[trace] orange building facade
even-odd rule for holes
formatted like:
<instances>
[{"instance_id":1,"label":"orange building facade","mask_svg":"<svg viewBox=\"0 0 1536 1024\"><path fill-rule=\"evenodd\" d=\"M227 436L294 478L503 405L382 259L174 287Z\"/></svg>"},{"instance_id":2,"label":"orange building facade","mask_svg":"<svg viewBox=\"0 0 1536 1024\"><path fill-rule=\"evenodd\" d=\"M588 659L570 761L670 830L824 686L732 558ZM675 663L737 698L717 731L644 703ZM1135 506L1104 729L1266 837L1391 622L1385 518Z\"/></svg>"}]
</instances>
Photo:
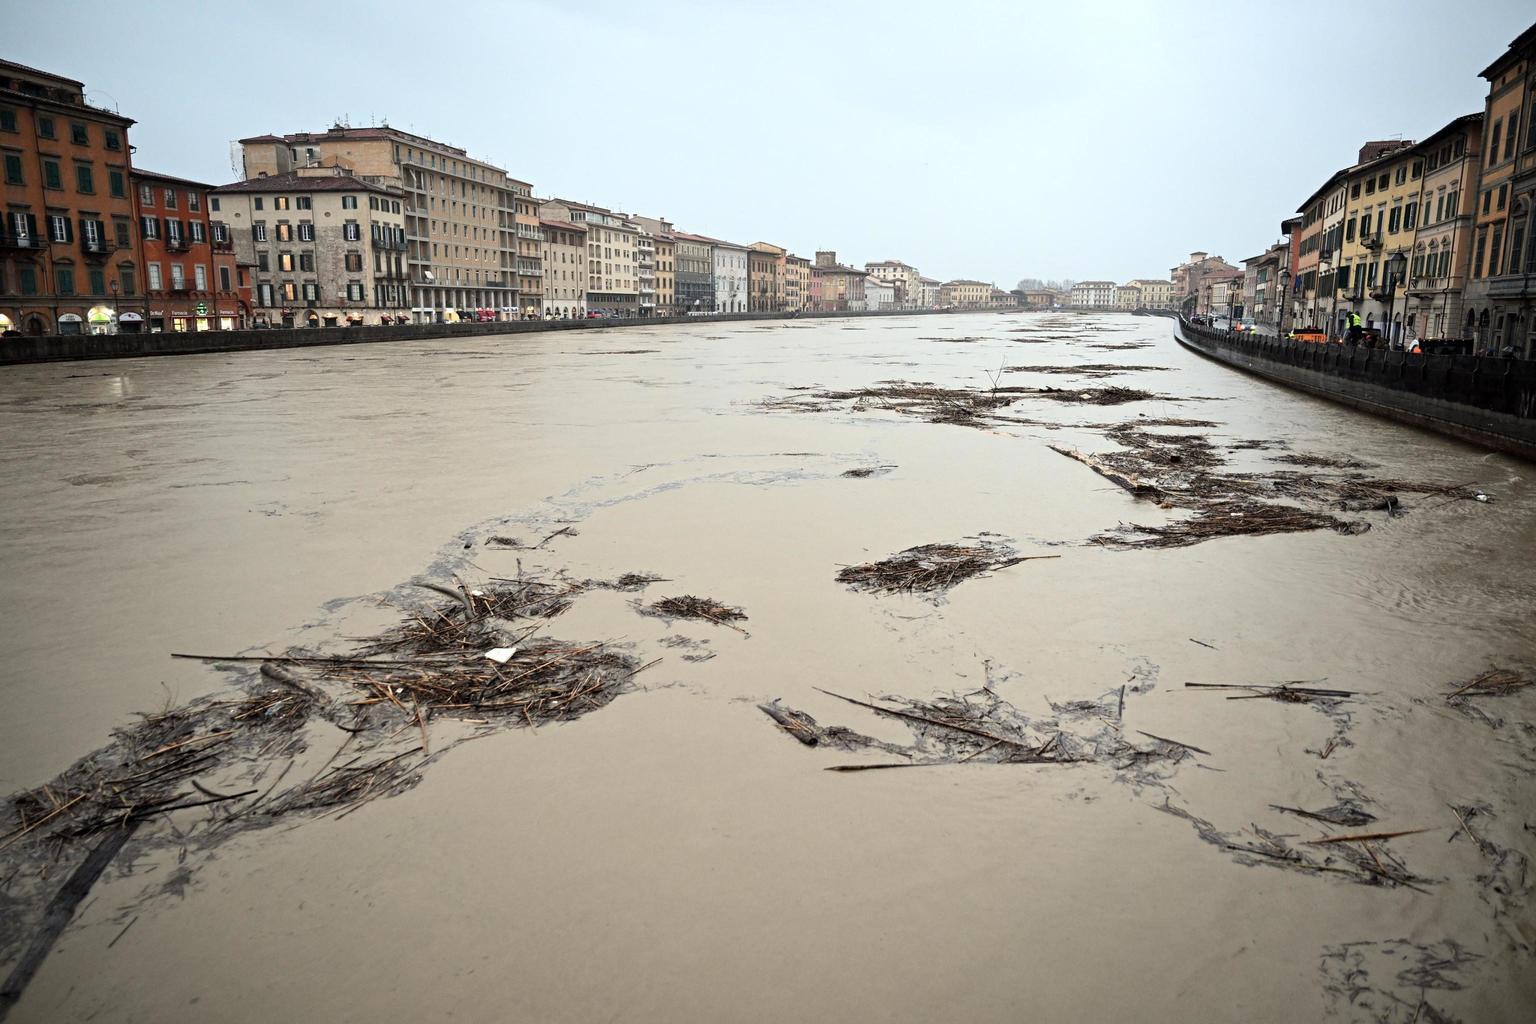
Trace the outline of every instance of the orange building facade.
<instances>
[{"instance_id":1,"label":"orange building facade","mask_svg":"<svg viewBox=\"0 0 1536 1024\"><path fill-rule=\"evenodd\" d=\"M131 158L127 132L134 120L85 103L83 83L6 61L0 61L0 286L0 331L27 335L109 333L117 328L119 303L136 299L142 286L136 254L133 201L130 194Z\"/></svg>"},{"instance_id":2,"label":"orange building facade","mask_svg":"<svg viewBox=\"0 0 1536 1024\"><path fill-rule=\"evenodd\" d=\"M135 169L132 178L136 224L141 242L144 293L131 312L141 315L144 331L194 331L243 329L251 324L249 271L237 265L234 246L228 228L212 208L218 197L210 197L211 185ZM124 302L122 330L132 330L128 303Z\"/></svg>"}]
</instances>

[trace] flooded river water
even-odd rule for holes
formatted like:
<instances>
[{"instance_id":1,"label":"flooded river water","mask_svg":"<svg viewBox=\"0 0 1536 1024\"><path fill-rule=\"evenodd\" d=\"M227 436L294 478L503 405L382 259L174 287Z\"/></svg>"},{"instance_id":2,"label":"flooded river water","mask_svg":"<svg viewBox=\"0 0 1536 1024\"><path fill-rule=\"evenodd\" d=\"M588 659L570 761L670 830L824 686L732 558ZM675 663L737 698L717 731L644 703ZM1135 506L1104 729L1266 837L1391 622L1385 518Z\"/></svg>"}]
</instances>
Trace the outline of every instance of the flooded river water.
<instances>
[{"instance_id":1,"label":"flooded river water","mask_svg":"<svg viewBox=\"0 0 1536 1024\"><path fill-rule=\"evenodd\" d=\"M1532 466L1298 395L1181 350L1164 318L1023 314L697 325L1 368L0 793L39 787L142 713L233 688L244 676L169 654L323 649L392 621L406 580L564 572L580 580L640 571L664 578L644 595L704 594L746 611L746 632L636 615L634 594L591 592L546 627L553 636L614 641L651 666L614 702L573 721L516 730L427 723L446 748L411 789L347 813L234 836L209 853L125 852L95 887L11 1016L16 1021L843 1021L1528 1020L1536 1000L1536 923L1526 866L1536 846L1536 687L1458 710L1444 696L1485 669L1536 665L1536 483ZM1184 547L1122 551L1089 538L1172 517L1049 447L1113 451L1104 427L1139 418L1201 418L1233 468L1263 471L1280 451L1363 460L1374 476L1476 486L1490 502L1409 496L1406 514L1353 513L1372 529L1222 538ZM911 739L906 725L823 693L918 698L987 690L1031 714L1063 722L1092 701L1113 730L1173 738L1206 752L1143 776L1112 762L944 765L905 771L824 772L825 767L889 757L801 746L756 708L770 699L895 744ZM772 403L817 389L859 389L888 379L987 388L1002 366L1087 362L1169 367L1111 379L1166 396L1107 407L1029 399L1012 407L1031 422L970 426L931 422L867 402L801 409ZM834 579L839 569L916 546L993 534L1034 559L967 581L940 598L855 592ZM1414 885L1363 884L1358 873L1298 870L1231 847L1349 832L1275 810L1340 804L1369 809L1373 832L1423 830L1368 849L1401 862ZM1185 682L1275 684L1295 679L1359 695L1333 710L1184 686ZM1078 387L1085 381L1017 370L1006 383ZM204 808L153 827L195 829ZM524 537L533 551L495 547L492 536Z\"/></svg>"}]
</instances>

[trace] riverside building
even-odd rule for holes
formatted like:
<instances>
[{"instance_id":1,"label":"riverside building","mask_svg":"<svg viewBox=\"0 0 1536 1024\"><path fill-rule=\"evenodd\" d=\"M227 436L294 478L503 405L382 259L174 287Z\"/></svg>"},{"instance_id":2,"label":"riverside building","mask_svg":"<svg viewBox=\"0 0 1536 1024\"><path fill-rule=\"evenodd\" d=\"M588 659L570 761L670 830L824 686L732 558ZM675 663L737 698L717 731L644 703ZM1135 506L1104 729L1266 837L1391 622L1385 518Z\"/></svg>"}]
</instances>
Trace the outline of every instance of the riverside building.
<instances>
[{"instance_id":1,"label":"riverside building","mask_svg":"<svg viewBox=\"0 0 1536 1024\"><path fill-rule=\"evenodd\" d=\"M252 267L253 319L260 326L317 327L365 323L409 321L412 308L403 190L365 180L343 167L306 166L293 172L254 178L216 188L210 196L230 233L237 262Z\"/></svg>"},{"instance_id":2,"label":"riverside building","mask_svg":"<svg viewBox=\"0 0 1536 1024\"><path fill-rule=\"evenodd\" d=\"M406 259L412 290L411 313L419 323L450 320L475 311L488 311L501 320L518 315L518 185L502 168L468 155L466 150L386 126L358 128L337 125L324 132L258 136L241 140L246 179L290 173L307 166L344 167L366 182L400 188L407 242ZM529 252L521 253L525 261L533 259Z\"/></svg>"},{"instance_id":3,"label":"riverside building","mask_svg":"<svg viewBox=\"0 0 1536 1024\"><path fill-rule=\"evenodd\" d=\"M142 277L130 187L131 159L128 131L134 120L86 103L81 82L7 61L0 61L0 184L0 331L14 330L26 335L108 333L116 329L120 303L140 308Z\"/></svg>"}]
</instances>

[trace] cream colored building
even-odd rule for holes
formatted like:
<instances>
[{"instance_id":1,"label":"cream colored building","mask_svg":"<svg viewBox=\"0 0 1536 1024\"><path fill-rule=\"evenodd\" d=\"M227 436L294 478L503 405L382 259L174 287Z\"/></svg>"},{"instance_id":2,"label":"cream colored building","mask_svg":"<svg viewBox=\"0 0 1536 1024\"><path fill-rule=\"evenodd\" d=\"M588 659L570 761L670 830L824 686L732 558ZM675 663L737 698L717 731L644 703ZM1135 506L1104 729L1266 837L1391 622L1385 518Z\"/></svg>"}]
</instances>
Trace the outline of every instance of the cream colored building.
<instances>
[{"instance_id":1,"label":"cream colored building","mask_svg":"<svg viewBox=\"0 0 1536 1024\"><path fill-rule=\"evenodd\" d=\"M448 310L494 309L502 319L518 314L517 279L510 268L517 268L516 199L512 183L502 168L469 156L465 150L386 126L351 128L338 125L324 132L258 136L241 140L246 179L283 174L310 165L341 165L369 182L401 187L405 191L404 210L415 317L424 322L445 319Z\"/></svg>"},{"instance_id":2,"label":"cream colored building","mask_svg":"<svg viewBox=\"0 0 1536 1024\"><path fill-rule=\"evenodd\" d=\"M621 317L639 316L639 225L622 215L607 209L567 200L551 199L540 204L541 216L545 219L564 220L587 227L588 274L586 300L588 310L599 310Z\"/></svg>"},{"instance_id":3,"label":"cream colored building","mask_svg":"<svg viewBox=\"0 0 1536 1024\"><path fill-rule=\"evenodd\" d=\"M919 308L931 309L941 304L941 298L942 282L936 279L925 277L920 277L919 282L921 290L921 297L919 301Z\"/></svg>"},{"instance_id":4,"label":"cream colored building","mask_svg":"<svg viewBox=\"0 0 1536 1024\"><path fill-rule=\"evenodd\" d=\"M504 276L517 281L519 306L524 317L539 317L544 309L543 290L542 239L538 200L532 196L532 186L527 183L507 178L508 187L513 196L514 208L513 222L516 250L515 255L504 254Z\"/></svg>"},{"instance_id":5,"label":"cream colored building","mask_svg":"<svg viewBox=\"0 0 1536 1024\"><path fill-rule=\"evenodd\" d=\"M896 296L895 301L900 308L916 308L922 303L922 278L917 269L897 260L887 260L865 263L865 270L875 280L890 282L896 286Z\"/></svg>"},{"instance_id":6,"label":"cream colored building","mask_svg":"<svg viewBox=\"0 0 1536 1024\"><path fill-rule=\"evenodd\" d=\"M958 279L943 283L940 290L940 305L962 309L978 309L990 307L993 286L989 283L965 279Z\"/></svg>"},{"instance_id":7,"label":"cream colored building","mask_svg":"<svg viewBox=\"0 0 1536 1024\"><path fill-rule=\"evenodd\" d=\"M1135 279L1127 282L1127 286L1136 288L1139 292L1140 308L1161 310L1174 308L1173 285L1171 281L1164 279Z\"/></svg>"},{"instance_id":8,"label":"cream colored building","mask_svg":"<svg viewBox=\"0 0 1536 1024\"><path fill-rule=\"evenodd\" d=\"M252 266L252 309L254 321L272 326L344 326L354 318L373 325L381 314L408 316L410 305L402 190L366 181L341 168L310 166L298 171L250 179L213 190L209 197L229 231L238 263Z\"/></svg>"},{"instance_id":9,"label":"cream colored building","mask_svg":"<svg viewBox=\"0 0 1536 1024\"><path fill-rule=\"evenodd\" d=\"M588 274L588 252L585 226L554 219L543 219L541 223L541 262L543 269L542 315L546 317L581 317L585 315Z\"/></svg>"},{"instance_id":10,"label":"cream colored building","mask_svg":"<svg viewBox=\"0 0 1536 1024\"><path fill-rule=\"evenodd\" d=\"M1117 285L1115 289L1114 309L1121 311L1133 311L1142 307L1142 299L1141 290L1133 285Z\"/></svg>"},{"instance_id":11,"label":"cream colored building","mask_svg":"<svg viewBox=\"0 0 1536 1024\"><path fill-rule=\"evenodd\" d=\"M785 310L791 312L805 311L811 308L811 263L809 259L788 253L785 258L785 274L784 278L785 300Z\"/></svg>"},{"instance_id":12,"label":"cream colored building","mask_svg":"<svg viewBox=\"0 0 1536 1024\"><path fill-rule=\"evenodd\" d=\"M787 310L786 288L787 250L774 244L760 241L749 246L748 261L748 310L754 312L777 312Z\"/></svg>"},{"instance_id":13,"label":"cream colored building","mask_svg":"<svg viewBox=\"0 0 1536 1024\"><path fill-rule=\"evenodd\" d=\"M672 236L673 225L664 219L628 214L626 219L637 227L639 233L637 243L638 286L641 316L672 316L675 300L675 240Z\"/></svg>"}]
</instances>

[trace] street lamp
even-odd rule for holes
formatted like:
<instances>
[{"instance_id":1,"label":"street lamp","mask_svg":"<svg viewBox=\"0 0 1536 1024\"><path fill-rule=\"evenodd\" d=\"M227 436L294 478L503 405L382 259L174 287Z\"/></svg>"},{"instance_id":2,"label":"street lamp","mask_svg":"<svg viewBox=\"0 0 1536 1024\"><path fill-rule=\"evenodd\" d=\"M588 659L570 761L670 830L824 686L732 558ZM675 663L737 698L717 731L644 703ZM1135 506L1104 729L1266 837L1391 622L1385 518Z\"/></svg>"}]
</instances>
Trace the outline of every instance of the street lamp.
<instances>
[{"instance_id":1,"label":"street lamp","mask_svg":"<svg viewBox=\"0 0 1536 1024\"><path fill-rule=\"evenodd\" d=\"M1289 272L1287 268L1281 268L1278 272L1277 282L1278 286L1275 317L1276 321L1276 338L1284 338L1286 333L1284 327L1285 312L1290 302L1288 287Z\"/></svg>"},{"instance_id":2,"label":"street lamp","mask_svg":"<svg viewBox=\"0 0 1536 1024\"><path fill-rule=\"evenodd\" d=\"M1392 347L1394 328L1395 293L1399 281L1403 280L1405 274L1407 258L1400 249L1388 259L1386 266L1388 293L1387 328L1387 335L1388 349Z\"/></svg>"}]
</instances>

